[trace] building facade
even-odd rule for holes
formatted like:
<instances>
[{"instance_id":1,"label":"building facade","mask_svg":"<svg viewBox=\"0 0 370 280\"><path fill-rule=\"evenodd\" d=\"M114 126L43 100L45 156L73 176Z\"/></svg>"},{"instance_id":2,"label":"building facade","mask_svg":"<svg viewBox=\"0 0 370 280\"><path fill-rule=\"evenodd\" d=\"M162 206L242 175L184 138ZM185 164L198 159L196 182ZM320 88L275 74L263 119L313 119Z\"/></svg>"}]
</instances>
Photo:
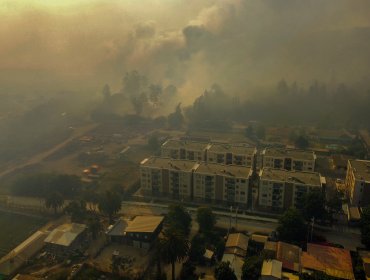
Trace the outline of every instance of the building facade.
<instances>
[{"instance_id":1,"label":"building facade","mask_svg":"<svg viewBox=\"0 0 370 280\"><path fill-rule=\"evenodd\" d=\"M370 204L370 161L360 160L348 160L348 163L346 176L345 183L350 199L351 205L356 206L366 206Z\"/></svg>"},{"instance_id":2,"label":"building facade","mask_svg":"<svg viewBox=\"0 0 370 280\"><path fill-rule=\"evenodd\" d=\"M179 159L181 160L202 161L206 161L206 152L210 144L201 142L190 141L186 140L181 140L171 139L162 144L161 149L161 156L165 158Z\"/></svg>"},{"instance_id":3,"label":"building facade","mask_svg":"<svg viewBox=\"0 0 370 280\"><path fill-rule=\"evenodd\" d=\"M304 195L311 191L322 191L323 185L325 184L325 180L319 173L313 172L289 171L278 169L265 168L260 171L259 176L260 176L258 200L259 206L266 208L277 209L286 209L292 207L299 207L301 206Z\"/></svg>"},{"instance_id":4,"label":"building facade","mask_svg":"<svg viewBox=\"0 0 370 280\"><path fill-rule=\"evenodd\" d=\"M191 198L193 194L193 190L192 186L193 182L193 172L199 164L194 161L177 160L166 158L153 157L142 160L140 170L142 192L147 194L156 195L168 195L174 198Z\"/></svg>"},{"instance_id":5,"label":"building facade","mask_svg":"<svg viewBox=\"0 0 370 280\"><path fill-rule=\"evenodd\" d=\"M252 169L244 166L226 165L205 163L201 163L194 172L193 183L194 199L210 201L225 202L231 203L246 204L248 199L249 184L249 180L252 174Z\"/></svg>"},{"instance_id":6,"label":"building facade","mask_svg":"<svg viewBox=\"0 0 370 280\"><path fill-rule=\"evenodd\" d=\"M250 147L244 144L233 144L215 143L210 145L210 146L207 150L207 163L214 163L230 165L238 165L250 167L254 167L254 162L257 149L254 147Z\"/></svg>"},{"instance_id":7,"label":"building facade","mask_svg":"<svg viewBox=\"0 0 370 280\"><path fill-rule=\"evenodd\" d=\"M267 148L262 151L262 167L265 168L283 169L291 171L295 170L296 171L303 171L314 172L315 166L316 156L314 152L307 151L301 150L288 149L276 148Z\"/></svg>"}]
</instances>

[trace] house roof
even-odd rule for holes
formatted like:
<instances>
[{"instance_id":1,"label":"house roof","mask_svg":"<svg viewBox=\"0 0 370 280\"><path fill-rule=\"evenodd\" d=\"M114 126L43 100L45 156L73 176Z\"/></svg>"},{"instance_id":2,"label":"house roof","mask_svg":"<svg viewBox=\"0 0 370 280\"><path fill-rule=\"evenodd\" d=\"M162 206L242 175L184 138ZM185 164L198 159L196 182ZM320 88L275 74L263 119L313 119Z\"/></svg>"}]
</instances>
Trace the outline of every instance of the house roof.
<instances>
[{"instance_id":1,"label":"house roof","mask_svg":"<svg viewBox=\"0 0 370 280\"><path fill-rule=\"evenodd\" d=\"M282 277L282 262L275 260L265 260L263 263L261 273L262 276L271 276L281 280Z\"/></svg>"},{"instance_id":2,"label":"house roof","mask_svg":"<svg viewBox=\"0 0 370 280\"><path fill-rule=\"evenodd\" d=\"M294 149L274 148L266 148L263 152L263 156L274 157L291 158L299 160L314 160L315 156L314 152L310 151Z\"/></svg>"},{"instance_id":3,"label":"house roof","mask_svg":"<svg viewBox=\"0 0 370 280\"><path fill-rule=\"evenodd\" d=\"M239 143L240 144L220 143L213 143L208 149L209 152L222 153L231 153L241 155L248 155L253 156L256 152L256 148L252 147L247 144Z\"/></svg>"},{"instance_id":4,"label":"house roof","mask_svg":"<svg viewBox=\"0 0 370 280\"><path fill-rule=\"evenodd\" d=\"M145 159L141 162L141 166L153 168L155 168L173 170L178 170L185 171L189 172L197 168L199 164L196 163L198 162L186 160L180 160L167 158L157 157L151 157L146 159Z\"/></svg>"},{"instance_id":5,"label":"house roof","mask_svg":"<svg viewBox=\"0 0 370 280\"><path fill-rule=\"evenodd\" d=\"M206 249L204 255L203 256L207 259L212 259L214 255L214 252L210 250Z\"/></svg>"},{"instance_id":6,"label":"house roof","mask_svg":"<svg viewBox=\"0 0 370 280\"><path fill-rule=\"evenodd\" d=\"M252 172L251 168L249 167L234 165L213 164L209 163L200 163L198 168L195 171L195 173L202 174L218 175L222 176L238 178L243 178L247 179L251 176Z\"/></svg>"},{"instance_id":7,"label":"house roof","mask_svg":"<svg viewBox=\"0 0 370 280\"><path fill-rule=\"evenodd\" d=\"M307 246L307 253L302 254L302 267L306 269L321 271L331 276L344 279L354 279L354 273L353 275L351 256L348 250L339 248L309 243Z\"/></svg>"},{"instance_id":8,"label":"house roof","mask_svg":"<svg viewBox=\"0 0 370 280\"><path fill-rule=\"evenodd\" d=\"M136 216L133 220L129 222L127 228L126 226L125 232L143 232L150 233L155 231L160 225L163 222L164 218L163 216Z\"/></svg>"},{"instance_id":9,"label":"house roof","mask_svg":"<svg viewBox=\"0 0 370 280\"><path fill-rule=\"evenodd\" d=\"M278 169L267 168L263 168L260 173L261 180L268 180L284 182L292 183L297 184L321 187L322 183L322 178L319 173L315 172L294 171L290 171Z\"/></svg>"},{"instance_id":10,"label":"house roof","mask_svg":"<svg viewBox=\"0 0 370 280\"><path fill-rule=\"evenodd\" d=\"M225 248L236 247L242 249L242 250L247 251L249 238L245 235L242 233L231 233L233 234L229 234L225 247Z\"/></svg>"},{"instance_id":11,"label":"house roof","mask_svg":"<svg viewBox=\"0 0 370 280\"><path fill-rule=\"evenodd\" d=\"M202 151L209 147L209 144L210 143L185 140L169 139L171 140L168 140L164 143L162 144L162 148L173 149L184 149L198 151Z\"/></svg>"},{"instance_id":12,"label":"house roof","mask_svg":"<svg viewBox=\"0 0 370 280\"><path fill-rule=\"evenodd\" d=\"M264 250L267 250L276 252L277 250L277 242L271 241L267 241L264 246Z\"/></svg>"},{"instance_id":13,"label":"house roof","mask_svg":"<svg viewBox=\"0 0 370 280\"><path fill-rule=\"evenodd\" d=\"M301 253L302 251L300 247L294 245L279 241L277 245L277 260L281 261L282 263L283 268L294 271L299 272L300 272L301 268L300 262L301 260Z\"/></svg>"},{"instance_id":14,"label":"house roof","mask_svg":"<svg viewBox=\"0 0 370 280\"><path fill-rule=\"evenodd\" d=\"M263 243L265 244L268 240L268 236L257 234L252 234L251 236L251 240L255 241L256 242Z\"/></svg>"},{"instance_id":15,"label":"house roof","mask_svg":"<svg viewBox=\"0 0 370 280\"><path fill-rule=\"evenodd\" d=\"M350 160L347 162L349 162L353 170L354 175L357 180L366 181L370 181L370 161L362 160Z\"/></svg>"},{"instance_id":16,"label":"house roof","mask_svg":"<svg viewBox=\"0 0 370 280\"><path fill-rule=\"evenodd\" d=\"M71 245L74 240L87 228L86 225L82 224L72 223L67 223L69 224L65 224L61 225L56 228L49 234L45 240L45 242L50 244L54 244L67 247Z\"/></svg>"}]
</instances>

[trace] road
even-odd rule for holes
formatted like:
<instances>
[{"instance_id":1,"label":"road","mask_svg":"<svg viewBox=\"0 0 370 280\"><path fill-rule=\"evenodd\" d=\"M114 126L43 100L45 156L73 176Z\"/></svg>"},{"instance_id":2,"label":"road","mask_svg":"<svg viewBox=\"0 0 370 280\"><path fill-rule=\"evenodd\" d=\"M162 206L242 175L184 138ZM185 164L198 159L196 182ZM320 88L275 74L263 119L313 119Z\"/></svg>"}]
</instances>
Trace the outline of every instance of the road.
<instances>
[{"instance_id":1,"label":"road","mask_svg":"<svg viewBox=\"0 0 370 280\"><path fill-rule=\"evenodd\" d=\"M0 178L1 178L15 171L41 162L53 154L58 151L77 138L79 138L84 135L89 131L93 129L98 125L96 124L91 124L80 128L76 128L72 134L72 135L62 142L56 145L49 149L37 154L33 156L27 160L21 163L16 163L11 165L11 166L4 170L0 172Z\"/></svg>"},{"instance_id":2,"label":"road","mask_svg":"<svg viewBox=\"0 0 370 280\"><path fill-rule=\"evenodd\" d=\"M343 225L330 228L322 228L315 225L315 232L323 236L330 242L343 245L347 249L354 250L358 247L361 247L360 236L360 231L356 228L350 228ZM246 231L250 233L258 232L267 234L276 229L279 220L265 217L238 214L236 224L235 213L232 214L231 221L231 226L241 231ZM122 206L120 214L125 216L148 215L157 215L166 214L168 210L168 205L156 203L148 203L129 201L122 202ZM33 207L37 209L40 209L44 207L44 202L38 198L7 196L0 196L0 202L6 205L22 206ZM224 228L229 228L230 224L230 212L214 211L217 217L217 226ZM196 208L192 207L187 207L187 209L191 215L193 220L194 222L196 220ZM193 226L192 231L197 231L197 223L193 222Z\"/></svg>"}]
</instances>

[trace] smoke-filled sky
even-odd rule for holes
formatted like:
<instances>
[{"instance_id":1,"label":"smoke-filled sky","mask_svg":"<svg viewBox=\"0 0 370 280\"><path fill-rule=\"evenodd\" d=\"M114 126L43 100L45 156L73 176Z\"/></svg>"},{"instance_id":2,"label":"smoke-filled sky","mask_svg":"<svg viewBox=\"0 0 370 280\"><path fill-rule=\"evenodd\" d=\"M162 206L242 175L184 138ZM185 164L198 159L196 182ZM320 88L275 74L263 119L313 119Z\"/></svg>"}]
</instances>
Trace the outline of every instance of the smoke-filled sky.
<instances>
[{"instance_id":1,"label":"smoke-filled sky","mask_svg":"<svg viewBox=\"0 0 370 280\"><path fill-rule=\"evenodd\" d=\"M199 95L204 89L215 82L230 91L244 94L250 88L274 84L282 78L292 81L306 82L316 79L327 81L334 78L338 81L350 82L370 77L370 0L166 0L0 0L0 91L23 91L36 92L45 90L78 89L100 89L107 81L115 91L119 90L121 79L126 72L136 69L146 75L154 82L159 82L164 85L172 83L178 87L181 93L191 96Z\"/></svg>"}]
</instances>

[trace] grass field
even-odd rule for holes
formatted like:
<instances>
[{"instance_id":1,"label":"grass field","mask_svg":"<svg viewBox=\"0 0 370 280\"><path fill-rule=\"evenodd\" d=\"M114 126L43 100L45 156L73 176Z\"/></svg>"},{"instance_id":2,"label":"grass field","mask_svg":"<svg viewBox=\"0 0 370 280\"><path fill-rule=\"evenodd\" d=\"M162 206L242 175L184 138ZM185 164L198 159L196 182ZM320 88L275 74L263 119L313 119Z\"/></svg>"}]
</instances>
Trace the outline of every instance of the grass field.
<instances>
[{"instance_id":1,"label":"grass field","mask_svg":"<svg viewBox=\"0 0 370 280\"><path fill-rule=\"evenodd\" d=\"M8 252L14 248L20 243L26 239L34 232L40 227L47 223L46 219L33 217L5 212L0 211L0 258L7 254Z\"/></svg>"}]
</instances>

